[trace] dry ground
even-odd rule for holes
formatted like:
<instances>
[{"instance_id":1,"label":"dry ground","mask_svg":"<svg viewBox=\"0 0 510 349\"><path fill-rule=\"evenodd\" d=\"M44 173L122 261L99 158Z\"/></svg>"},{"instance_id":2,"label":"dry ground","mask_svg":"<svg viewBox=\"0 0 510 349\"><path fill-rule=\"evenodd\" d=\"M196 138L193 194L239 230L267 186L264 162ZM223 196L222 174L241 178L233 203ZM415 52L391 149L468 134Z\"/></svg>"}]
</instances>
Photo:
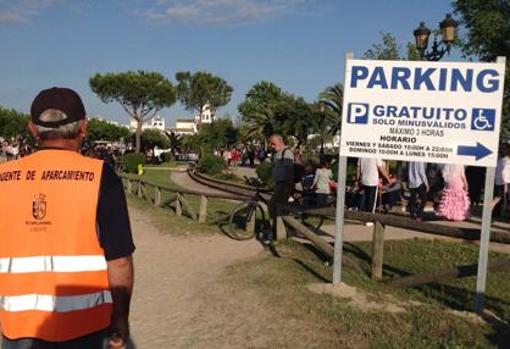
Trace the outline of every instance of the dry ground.
<instances>
[{"instance_id":1,"label":"dry ground","mask_svg":"<svg viewBox=\"0 0 510 349\"><path fill-rule=\"evenodd\" d=\"M253 240L246 242L233 241L221 235L176 236L159 231L151 222L149 216L139 209L130 205L130 213L137 249L135 253L136 286L133 297L131 318L132 336L136 348L303 348L316 347L319 343L316 336L334 336L333 331L313 331L313 324L306 323L301 319L282 319L286 315L277 307L272 307L254 290L244 287L237 287L225 271L229 265L264 257L265 252L261 246Z\"/></svg>"}]
</instances>

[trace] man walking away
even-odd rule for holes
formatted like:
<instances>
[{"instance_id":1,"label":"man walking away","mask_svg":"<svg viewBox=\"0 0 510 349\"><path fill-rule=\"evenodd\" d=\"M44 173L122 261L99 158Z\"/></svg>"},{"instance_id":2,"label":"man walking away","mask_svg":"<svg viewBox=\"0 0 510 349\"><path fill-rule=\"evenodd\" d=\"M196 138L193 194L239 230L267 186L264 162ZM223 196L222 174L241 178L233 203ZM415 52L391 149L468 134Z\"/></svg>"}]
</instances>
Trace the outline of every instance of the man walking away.
<instances>
[{"instance_id":1,"label":"man walking away","mask_svg":"<svg viewBox=\"0 0 510 349\"><path fill-rule=\"evenodd\" d=\"M411 216L419 222L423 220L423 214L426 203L426 195L429 190L429 185L427 180L426 171L426 164L423 162L411 161L413 162L409 162L408 173L409 186L411 193L409 204L409 209ZM417 198L419 198L419 203L417 202Z\"/></svg>"},{"instance_id":2,"label":"man walking away","mask_svg":"<svg viewBox=\"0 0 510 349\"><path fill-rule=\"evenodd\" d=\"M288 203L289 197L294 186L294 156L292 151L286 147L282 137L279 135L273 134L269 140L269 145L273 151L272 164L272 177L274 184L274 192L269 205L269 212L273 222L273 232L276 227L276 217L281 214L283 209Z\"/></svg>"},{"instance_id":3,"label":"man walking away","mask_svg":"<svg viewBox=\"0 0 510 349\"><path fill-rule=\"evenodd\" d=\"M391 183L383 161L379 159L367 158L359 158L358 160L357 179L362 185L363 196L361 197L360 208L361 210L369 212L375 212L377 201L377 190L379 182L379 173L387 183Z\"/></svg>"},{"instance_id":4,"label":"man walking away","mask_svg":"<svg viewBox=\"0 0 510 349\"><path fill-rule=\"evenodd\" d=\"M51 88L40 92L32 104L29 129L39 143L39 150L32 155L0 165L0 190L2 197L0 205L0 321L3 335L2 349L48 348L76 348L80 349L125 348L129 335L128 315L133 282L133 266L131 257L134 247L122 183L110 167L102 161L85 157L79 154L80 144L86 135L87 121L84 107L78 93L66 88Z\"/></svg>"}]
</instances>

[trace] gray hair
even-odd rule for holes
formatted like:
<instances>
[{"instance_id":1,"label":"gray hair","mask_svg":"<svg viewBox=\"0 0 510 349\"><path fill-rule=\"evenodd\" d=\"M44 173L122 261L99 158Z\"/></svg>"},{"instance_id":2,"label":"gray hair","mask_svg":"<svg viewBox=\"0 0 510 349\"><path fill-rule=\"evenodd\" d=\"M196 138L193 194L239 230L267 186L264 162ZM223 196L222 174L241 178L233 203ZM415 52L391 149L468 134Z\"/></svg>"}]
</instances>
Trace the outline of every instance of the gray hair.
<instances>
[{"instance_id":1,"label":"gray hair","mask_svg":"<svg viewBox=\"0 0 510 349\"><path fill-rule=\"evenodd\" d=\"M40 139L43 140L69 139L73 139L77 137L80 131L80 127L81 125L80 121L76 121L54 128L50 128L38 125L35 125ZM67 118L66 114L59 110L53 109L48 109L40 115L39 120L46 122L57 122L63 120Z\"/></svg>"},{"instance_id":2,"label":"gray hair","mask_svg":"<svg viewBox=\"0 0 510 349\"><path fill-rule=\"evenodd\" d=\"M269 138L269 139L273 139L283 143L284 141L283 142L283 137L279 134L272 134Z\"/></svg>"}]
</instances>

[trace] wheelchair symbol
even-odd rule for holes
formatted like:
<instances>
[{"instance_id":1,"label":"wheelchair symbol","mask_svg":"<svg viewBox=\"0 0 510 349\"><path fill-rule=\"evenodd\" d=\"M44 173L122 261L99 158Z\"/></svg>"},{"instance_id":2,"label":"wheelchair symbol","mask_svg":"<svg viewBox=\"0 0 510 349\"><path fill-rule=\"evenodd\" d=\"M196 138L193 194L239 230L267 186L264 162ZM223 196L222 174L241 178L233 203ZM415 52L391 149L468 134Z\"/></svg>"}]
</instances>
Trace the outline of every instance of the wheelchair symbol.
<instances>
[{"instance_id":1,"label":"wheelchair symbol","mask_svg":"<svg viewBox=\"0 0 510 349\"><path fill-rule=\"evenodd\" d=\"M473 116L471 128L474 130L485 131L493 131L495 124L495 111L491 109L473 109Z\"/></svg>"},{"instance_id":2,"label":"wheelchair symbol","mask_svg":"<svg viewBox=\"0 0 510 349\"><path fill-rule=\"evenodd\" d=\"M475 118L474 123L476 129L483 130L490 128L492 128L492 126L489 121L485 116L482 115L477 118Z\"/></svg>"}]
</instances>

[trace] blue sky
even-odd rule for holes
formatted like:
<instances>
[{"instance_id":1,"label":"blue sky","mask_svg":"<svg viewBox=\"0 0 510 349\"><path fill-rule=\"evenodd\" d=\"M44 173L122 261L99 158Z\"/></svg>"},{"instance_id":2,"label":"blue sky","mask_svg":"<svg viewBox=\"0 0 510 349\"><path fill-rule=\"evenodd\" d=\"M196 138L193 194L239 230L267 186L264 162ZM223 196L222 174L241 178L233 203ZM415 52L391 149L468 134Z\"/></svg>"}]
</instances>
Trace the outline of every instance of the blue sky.
<instances>
[{"instance_id":1,"label":"blue sky","mask_svg":"<svg viewBox=\"0 0 510 349\"><path fill-rule=\"evenodd\" d=\"M224 78L234 89L231 103L218 111L219 116L227 113L236 118L238 105L252 85L261 80L270 80L287 91L313 102L322 89L343 79L344 54L352 50L357 58L381 38L380 32L393 32L403 48L408 40L413 40L412 31L420 21L425 21L431 29L451 11L450 2L445 0L146 0L0 0L0 105L27 113L37 91L52 86L64 86L73 88L81 94L89 115L101 115L127 124L129 118L118 105L104 104L91 92L87 79L96 72L110 72L142 69L161 72L174 83L176 71L209 71ZM190 115L177 103L170 108L162 110L161 114L171 126L175 118ZM460 58L459 54L454 52L450 58Z\"/></svg>"}]
</instances>

